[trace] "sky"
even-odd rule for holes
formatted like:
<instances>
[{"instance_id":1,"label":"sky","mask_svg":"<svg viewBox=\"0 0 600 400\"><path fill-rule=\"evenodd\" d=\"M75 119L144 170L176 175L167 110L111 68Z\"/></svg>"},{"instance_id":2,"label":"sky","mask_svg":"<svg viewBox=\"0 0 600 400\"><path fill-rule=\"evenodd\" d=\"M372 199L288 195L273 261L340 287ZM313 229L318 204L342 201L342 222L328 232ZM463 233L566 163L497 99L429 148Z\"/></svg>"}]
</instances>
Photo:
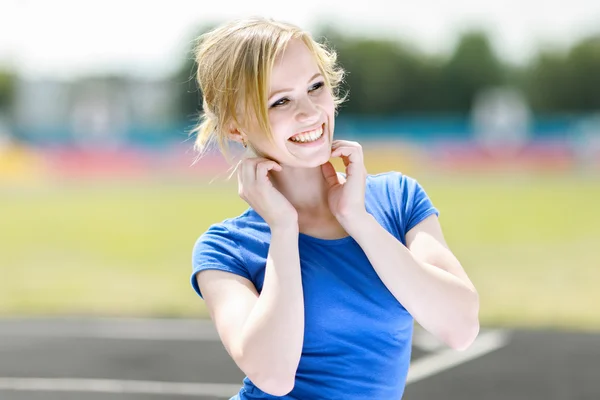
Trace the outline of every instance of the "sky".
<instances>
[{"instance_id":1,"label":"sky","mask_svg":"<svg viewBox=\"0 0 600 400\"><path fill-rule=\"evenodd\" d=\"M459 32L471 27L482 27L488 31L500 56L515 63L525 63L541 44L551 44L565 48L580 38L593 32L600 33L600 0L421 0L417 1L369 0L310 0L294 1L252 0L53 0L0 0L0 64L17 70L20 75L32 79L69 79L84 75L109 72L125 73L150 78L162 78L176 71L189 55L186 51L197 27L204 23L251 15L260 15L288 21L311 31L319 24L328 23L342 27L344 32L363 35L396 37L411 44L428 53L449 52L454 44Z\"/></svg>"}]
</instances>

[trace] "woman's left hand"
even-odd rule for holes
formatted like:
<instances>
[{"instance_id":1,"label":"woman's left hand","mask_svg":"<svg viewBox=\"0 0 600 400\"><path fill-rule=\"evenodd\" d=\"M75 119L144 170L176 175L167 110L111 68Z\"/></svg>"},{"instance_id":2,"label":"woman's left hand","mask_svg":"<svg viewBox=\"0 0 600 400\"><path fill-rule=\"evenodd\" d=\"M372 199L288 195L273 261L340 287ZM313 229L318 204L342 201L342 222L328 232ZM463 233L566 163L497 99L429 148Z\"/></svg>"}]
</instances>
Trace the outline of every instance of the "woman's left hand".
<instances>
[{"instance_id":1,"label":"woman's left hand","mask_svg":"<svg viewBox=\"0 0 600 400\"><path fill-rule=\"evenodd\" d=\"M330 210L338 220L342 226L348 230L349 225L362 218L366 215L365 202L365 191L367 172L364 163L364 159L361 144L351 141L337 140L333 141L331 157L341 157L345 166L346 172L346 178L337 175L334 167L329 161L321 166L323 174L328 185L328 199Z\"/></svg>"}]
</instances>

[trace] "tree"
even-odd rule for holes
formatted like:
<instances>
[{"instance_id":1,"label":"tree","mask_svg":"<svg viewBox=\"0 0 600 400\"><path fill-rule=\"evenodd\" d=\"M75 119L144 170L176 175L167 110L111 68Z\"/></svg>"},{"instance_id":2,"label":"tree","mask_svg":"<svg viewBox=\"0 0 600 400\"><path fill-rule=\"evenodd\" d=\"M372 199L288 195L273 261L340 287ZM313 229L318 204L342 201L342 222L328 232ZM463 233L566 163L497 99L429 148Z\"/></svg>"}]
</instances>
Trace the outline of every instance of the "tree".
<instances>
[{"instance_id":1,"label":"tree","mask_svg":"<svg viewBox=\"0 0 600 400\"><path fill-rule=\"evenodd\" d=\"M565 67L566 63L563 55L555 52L545 51L539 53L528 69L525 84L526 92L532 108L536 112L556 112L561 111L564 107L565 99L568 95L568 80Z\"/></svg>"},{"instance_id":2,"label":"tree","mask_svg":"<svg viewBox=\"0 0 600 400\"><path fill-rule=\"evenodd\" d=\"M330 28L322 29L320 36L327 37L327 42L338 52L338 61L347 73L343 88L349 95L347 102L342 109L344 113L368 115L394 115L414 112L428 107L427 95L434 69L422 55L397 40L344 36Z\"/></svg>"},{"instance_id":3,"label":"tree","mask_svg":"<svg viewBox=\"0 0 600 400\"><path fill-rule=\"evenodd\" d=\"M566 52L552 51L547 50L540 52L527 71L526 89L534 110L541 113L576 112L596 111L600 109L600 49L600 35L583 39Z\"/></svg>"},{"instance_id":4,"label":"tree","mask_svg":"<svg viewBox=\"0 0 600 400\"><path fill-rule=\"evenodd\" d=\"M180 88L179 93L180 93L178 101L179 106L179 115L186 121L190 123L196 122L198 116L201 111L202 103L202 95L196 81L195 72L197 65L195 61L193 53L197 38L216 27L219 23L215 22L201 25L188 43L188 49L186 52L186 57L174 78L176 84Z\"/></svg>"},{"instance_id":5,"label":"tree","mask_svg":"<svg viewBox=\"0 0 600 400\"><path fill-rule=\"evenodd\" d=\"M3 112L8 113L8 111L12 105L13 100L15 92L15 87L16 77L14 73L6 71L0 71L0 114Z\"/></svg>"},{"instance_id":6,"label":"tree","mask_svg":"<svg viewBox=\"0 0 600 400\"><path fill-rule=\"evenodd\" d=\"M485 33L477 30L463 33L453 53L441 68L441 85L439 95L443 97L446 110L464 114L469 112L474 99L478 92L488 87L499 85L505 83L505 68L494 52Z\"/></svg>"},{"instance_id":7,"label":"tree","mask_svg":"<svg viewBox=\"0 0 600 400\"><path fill-rule=\"evenodd\" d=\"M596 111L600 110L600 35L586 38L572 48L567 57L567 74L569 78L569 95L566 99L567 101L566 108L578 111Z\"/></svg>"}]
</instances>

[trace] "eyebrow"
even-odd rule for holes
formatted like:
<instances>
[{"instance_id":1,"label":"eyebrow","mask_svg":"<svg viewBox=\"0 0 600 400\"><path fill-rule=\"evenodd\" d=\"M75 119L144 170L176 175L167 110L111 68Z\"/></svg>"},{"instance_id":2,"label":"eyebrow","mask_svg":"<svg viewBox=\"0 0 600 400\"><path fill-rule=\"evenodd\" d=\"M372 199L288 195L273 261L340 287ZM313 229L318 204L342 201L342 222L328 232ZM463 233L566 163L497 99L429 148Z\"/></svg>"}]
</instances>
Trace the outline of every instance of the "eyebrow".
<instances>
[{"instance_id":1,"label":"eyebrow","mask_svg":"<svg viewBox=\"0 0 600 400\"><path fill-rule=\"evenodd\" d=\"M268 98L270 99L276 95L277 94L283 92L291 91L294 89L288 88L284 89L281 89L276 91L271 94L270 94ZM309 82L315 79L316 77L321 76L322 76L321 72L318 72L314 74L308 81Z\"/></svg>"}]
</instances>

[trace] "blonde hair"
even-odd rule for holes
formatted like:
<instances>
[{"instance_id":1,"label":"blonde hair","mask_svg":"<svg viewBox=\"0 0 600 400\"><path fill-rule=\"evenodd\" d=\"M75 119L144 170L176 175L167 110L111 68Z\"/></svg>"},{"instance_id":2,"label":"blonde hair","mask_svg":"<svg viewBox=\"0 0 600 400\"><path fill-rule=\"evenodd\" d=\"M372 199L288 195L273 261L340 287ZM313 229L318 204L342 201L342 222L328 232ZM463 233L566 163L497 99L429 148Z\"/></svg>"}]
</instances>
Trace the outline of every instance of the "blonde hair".
<instances>
[{"instance_id":1,"label":"blonde hair","mask_svg":"<svg viewBox=\"0 0 600 400\"><path fill-rule=\"evenodd\" d=\"M193 147L199 152L197 160L202 156L211 141L216 141L223 155L228 159L229 151L228 123L235 122L237 126L243 127L244 123L239 119L240 113L245 121L247 116L255 115L259 126L272 141L267 105L269 77L277 56L283 51L291 39L301 39L314 56L326 85L332 92L336 109L346 98L339 96L339 86L344 76L344 70L336 64L337 54L315 41L309 33L294 25L265 18L252 17L232 21L200 36L193 52L197 66L196 79L203 96L203 112L196 127L189 134L198 134Z\"/></svg>"}]
</instances>

